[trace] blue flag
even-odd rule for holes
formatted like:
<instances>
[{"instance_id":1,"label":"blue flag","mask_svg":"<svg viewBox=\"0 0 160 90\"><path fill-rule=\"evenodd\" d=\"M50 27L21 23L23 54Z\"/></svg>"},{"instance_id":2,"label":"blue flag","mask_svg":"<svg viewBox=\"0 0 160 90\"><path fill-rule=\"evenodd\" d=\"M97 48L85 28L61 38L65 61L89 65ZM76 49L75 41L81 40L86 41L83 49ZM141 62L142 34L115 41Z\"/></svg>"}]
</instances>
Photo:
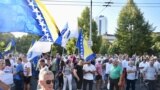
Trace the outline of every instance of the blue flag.
<instances>
[{"instance_id":1,"label":"blue flag","mask_svg":"<svg viewBox=\"0 0 160 90\"><path fill-rule=\"evenodd\" d=\"M43 35L41 28L36 18L37 18L35 14L35 12L37 12L36 8L33 12L33 10L30 6L32 5L27 2L27 1L31 1L29 0L0 0L0 12L1 10L0 17L0 32L23 32L39 35Z\"/></svg>"},{"instance_id":2,"label":"blue flag","mask_svg":"<svg viewBox=\"0 0 160 90\"><path fill-rule=\"evenodd\" d=\"M70 38L70 33L71 33L68 26L68 23L66 23L65 27L62 29L64 30L62 30L60 35L55 42L57 44L65 48L67 43Z\"/></svg>"},{"instance_id":3,"label":"blue flag","mask_svg":"<svg viewBox=\"0 0 160 90\"><path fill-rule=\"evenodd\" d=\"M91 49L88 44L87 40L85 40L85 37L84 39L82 31L81 29L79 35L76 46L78 48L80 55L81 58L87 61L91 61L91 60L95 59L96 56Z\"/></svg>"}]
</instances>

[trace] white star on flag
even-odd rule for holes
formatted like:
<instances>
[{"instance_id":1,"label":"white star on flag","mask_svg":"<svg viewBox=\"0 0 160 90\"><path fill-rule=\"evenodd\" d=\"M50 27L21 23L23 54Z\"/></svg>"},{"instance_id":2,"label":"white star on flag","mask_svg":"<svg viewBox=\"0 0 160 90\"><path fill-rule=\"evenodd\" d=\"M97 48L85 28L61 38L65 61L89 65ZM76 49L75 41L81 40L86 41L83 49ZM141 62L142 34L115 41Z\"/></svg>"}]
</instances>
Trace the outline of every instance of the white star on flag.
<instances>
[{"instance_id":1,"label":"white star on flag","mask_svg":"<svg viewBox=\"0 0 160 90\"><path fill-rule=\"evenodd\" d=\"M43 19L41 15L37 15L36 18L37 19L41 22L42 18Z\"/></svg>"},{"instance_id":2,"label":"white star on flag","mask_svg":"<svg viewBox=\"0 0 160 90\"><path fill-rule=\"evenodd\" d=\"M34 4L33 1L29 1L29 5L33 8L34 8Z\"/></svg>"},{"instance_id":3,"label":"white star on flag","mask_svg":"<svg viewBox=\"0 0 160 90\"><path fill-rule=\"evenodd\" d=\"M45 24L44 21L41 21L39 25L43 28L44 26L45 28Z\"/></svg>"},{"instance_id":4,"label":"white star on flag","mask_svg":"<svg viewBox=\"0 0 160 90\"><path fill-rule=\"evenodd\" d=\"M34 7L33 12L37 13L36 14L37 16L40 11L37 9L39 8L35 8Z\"/></svg>"}]
</instances>

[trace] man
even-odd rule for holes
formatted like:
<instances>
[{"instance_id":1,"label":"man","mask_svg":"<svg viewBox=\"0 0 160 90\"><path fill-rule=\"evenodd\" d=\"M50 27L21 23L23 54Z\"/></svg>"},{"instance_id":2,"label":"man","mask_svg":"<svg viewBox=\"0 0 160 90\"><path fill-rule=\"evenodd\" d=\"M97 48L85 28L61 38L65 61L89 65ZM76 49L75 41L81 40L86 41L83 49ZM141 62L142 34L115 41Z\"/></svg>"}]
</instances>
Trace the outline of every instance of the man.
<instances>
[{"instance_id":1,"label":"man","mask_svg":"<svg viewBox=\"0 0 160 90\"><path fill-rule=\"evenodd\" d=\"M119 66L119 63L117 58L113 60L113 66L112 64L111 68L109 72L110 86L110 90L114 90L115 87L117 89L115 90L119 90L119 86L118 85L121 81L121 77L123 69L122 71L122 67Z\"/></svg>"},{"instance_id":2,"label":"man","mask_svg":"<svg viewBox=\"0 0 160 90\"><path fill-rule=\"evenodd\" d=\"M83 67L84 76L83 74L83 80L84 78L83 83L83 90L86 90L87 86L88 83L89 85L89 90L92 90L93 84L94 76L93 76L96 70L95 66L91 64L91 61L88 61L87 64L86 63Z\"/></svg>"},{"instance_id":3,"label":"man","mask_svg":"<svg viewBox=\"0 0 160 90\"><path fill-rule=\"evenodd\" d=\"M44 69L44 70L40 72L39 77L39 81L38 82L41 88L40 90L55 90L53 89L54 81L54 76L52 72L47 69Z\"/></svg>"},{"instance_id":4,"label":"man","mask_svg":"<svg viewBox=\"0 0 160 90\"><path fill-rule=\"evenodd\" d=\"M157 78L157 70L154 66L154 59L150 59L149 65L148 66L144 68L144 77L148 83L149 90L157 90L155 89L156 85L155 87L155 82Z\"/></svg>"},{"instance_id":5,"label":"man","mask_svg":"<svg viewBox=\"0 0 160 90\"><path fill-rule=\"evenodd\" d=\"M15 90L23 90L23 76L24 78L23 70L22 59L20 58L18 58L17 62L18 64L16 68L16 73L14 73L14 80L15 86Z\"/></svg>"}]
</instances>

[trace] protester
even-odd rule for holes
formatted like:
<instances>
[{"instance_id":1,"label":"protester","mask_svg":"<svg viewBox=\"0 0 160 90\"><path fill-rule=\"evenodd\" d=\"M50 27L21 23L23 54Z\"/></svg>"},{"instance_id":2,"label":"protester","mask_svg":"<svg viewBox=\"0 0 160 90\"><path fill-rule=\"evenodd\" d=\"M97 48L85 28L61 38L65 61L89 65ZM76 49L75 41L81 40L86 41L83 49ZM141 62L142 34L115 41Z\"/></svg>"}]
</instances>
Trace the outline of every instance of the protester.
<instances>
[{"instance_id":1,"label":"protester","mask_svg":"<svg viewBox=\"0 0 160 90\"><path fill-rule=\"evenodd\" d=\"M103 59L97 61L99 62L96 64L96 90L100 90L102 87L102 67L101 60Z\"/></svg>"},{"instance_id":2,"label":"protester","mask_svg":"<svg viewBox=\"0 0 160 90\"><path fill-rule=\"evenodd\" d=\"M117 58L113 60L113 66L112 64L111 68L109 72L110 84L110 90L114 90L115 87L117 89L115 90L119 90L119 88L118 83L121 82L122 69L123 68L119 66L119 63Z\"/></svg>"},{"instance_id":3,"label":"protester","mask_svg":"<svg viewBox=\"0 0 160 90\"><path fill-rule=\"evenodd\" d=\"M3 70L3 69L5 65L4 60L2 59L0 59L0 90L9 90L10 88L10 86L5 83L5 77L4 79L5 73Z\"/></svg>"},{"instance_id":4,"label":"protester","mask_svg":"<svg viewBox=\"0 0 160 90\"><path fill-rule=\"evenodd\" d=\"M72 69L73 69L71 65L71 61L69 60L68 59L64 67L63 68L62 73L63 71L63 78L64 82L63 86L63 90L66 90L67 84L68 81L69 89L70 90L72 90Z\"/></svg>"},{"instance_id":5,"label":"protester","mask_svg":"<svg viewBox=\"0 0 160 90\"><path fill-rule=\"evenodd\" d=\"M23 90L24 86L23 88L24 82L24 80L23 82L24 78L23 70L22 59L20 58L18 58L17 63L18 65L16 67L16 73L14 73L14 80L15 86L15 90Z\"/></svg>"},{"instance_id":6,"label":"protester","mask_svg":"<svg viewBox=\"0 0 160 90\"><path fill-rule=\"evenodd\" d=\"M156 87L155 84L157 78L158 72L157 74L157 69L152 65L154 65L154 61L151 57L149 64L150 65L147 65L144 69L144 77L148 83L149 90L156 90L155 87Z\"/></svg>"},{"instance_id":7,"label":"protester","mask_svg":"<svg viewBox=\"0 0 160 90\"><path fill-rule=\"evenodd\" d=\"M128 64L127 69L126 67L127 75L127 83L126 90L130 90L130 86L131 86L131 89L134 90L135 90L135 86L136 74L136 65L135 67L133 61L129 61Z\"/></svg>"},{"instance_id":8,"label":"protester","mask_svg":"<svg viewBox=\"0 0 160 90\"><path fill-rule=\"evenodd\" d=\"M23 56L22 58L23 62L23 66L24 80L24 90L30 90L30 84L32 73L32 68L31 64L26 58L26 56Z\"/></svg>"},{"instance_id":9,"label":"protester","mask_svg":"<svg viewBox=\"0 0 160 90\"><path fill-rule=\"evenodd\" d=\"M41 88L42 89L37 89L40 90L55 90L53 89L54 83L54 76L52 72L47 69L43 69L39 74L39 81L38 82Z\"/></svg>"},{"instance_id":10,"label":"protester","mask_svg":"<svg viewBox=\"0 0 160 90\"><path fill-rule=\"evenodd\" d=\"M76 79L77 90L81 90L82 89L83 77L83 61L81 59L75 67L73 73L74 71L75 81Z\"/></svg>"},{"instance_id":11,"label":"protester","mask_svg":"<svg viewBox=\"0 0 160 90\"><path fill-rule=\"evenodd\" d=\"M87 90L87 86L89 83L89 90L92 90L93 86L94 75L96 70L95 66L92 64L91 65L91 61L88 61L87 64L83 65L83 74L84 72L83 79L83 90Z\"/></svg>"}]
</instances>

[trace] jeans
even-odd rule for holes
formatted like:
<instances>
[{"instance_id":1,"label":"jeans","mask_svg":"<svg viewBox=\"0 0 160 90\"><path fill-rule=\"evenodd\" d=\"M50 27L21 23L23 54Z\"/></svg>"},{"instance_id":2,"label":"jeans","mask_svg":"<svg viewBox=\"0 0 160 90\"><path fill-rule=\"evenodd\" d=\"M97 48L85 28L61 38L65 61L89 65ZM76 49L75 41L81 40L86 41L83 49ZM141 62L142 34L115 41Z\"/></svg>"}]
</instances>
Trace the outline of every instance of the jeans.
<instances>
[{"instance_id":1,"label":"jeans","mask_svg":"<svg viewBox=\"0 0 160 90\"><path fill-rule=\"evenodd\" d=\"M83 90L88 90L87 87L88 83L89 85L89 90L92 90L93 84L93 80L89 80L83 79Z\"/></svg>"},{"instance_id":2,"label":"jeans","mask_svg":"<svg viewBox=\"0 0 160 90\"><path fill-rule=\"evenodd\" d=\"M69 85L69 90L72 90L72 74L68 74L70 75L64 75L63 78L64 82L63 86L63 90L66 90L67 84L67 80Z\"/></svg>"}]
</instances>

